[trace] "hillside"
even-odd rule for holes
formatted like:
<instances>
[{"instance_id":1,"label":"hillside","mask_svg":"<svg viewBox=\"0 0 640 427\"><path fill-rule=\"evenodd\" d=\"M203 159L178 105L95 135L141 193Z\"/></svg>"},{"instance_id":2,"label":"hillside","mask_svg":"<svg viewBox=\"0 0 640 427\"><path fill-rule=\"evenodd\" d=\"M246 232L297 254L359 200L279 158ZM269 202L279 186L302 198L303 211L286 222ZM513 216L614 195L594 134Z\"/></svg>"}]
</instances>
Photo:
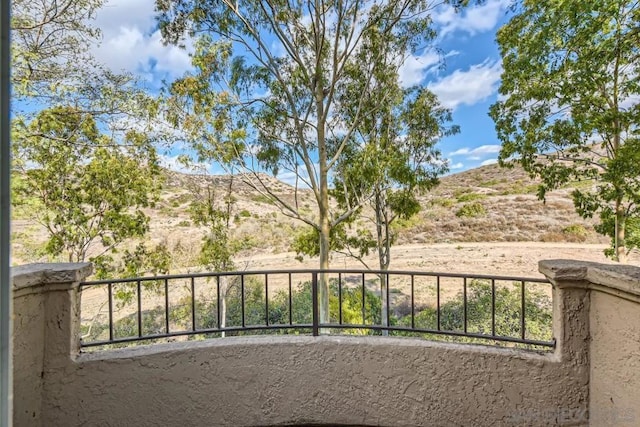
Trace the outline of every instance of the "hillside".
<instances>
[{"instance_id":1,"label":"hillside","mask_svg":"<svg viewBox=\"0 0 640 427\"><path fill-rule=\"evenodd\" d=\"M606 243L606 239L596 234L590 221L583 220L574 212L570 194L572 186L549 194L545 204L536 197L536 184L520 168L504 169L495 164L444 177L436 189L420 197L424 209L410 220L398 222L396 228L398 235L397 245L472 242L549 242ZM199 246L205 229L194 226L189 214L189 206L194 197L204 197L211 190L221 200L231 182L234 202L230 227L233 238L241 242L243 248L238 257L247 257L287 252L293 237L302 224L285 216L262 195L236 177L231 181L230 176L198 176L167 172L167 180L159 201L154 208L146 210L151 219L150 240L156 243L164 242L174 255L174 266L179 270L190 269L195 266ZM44 230L18 214L13 221L13 264L46 260L39 250L45 237ZM284 200L294 202L294 192L292 187L271 177L261 176ZM313 213L313 196L308 190L298 193L300 208Z\"/></svg>"}]
</instances>

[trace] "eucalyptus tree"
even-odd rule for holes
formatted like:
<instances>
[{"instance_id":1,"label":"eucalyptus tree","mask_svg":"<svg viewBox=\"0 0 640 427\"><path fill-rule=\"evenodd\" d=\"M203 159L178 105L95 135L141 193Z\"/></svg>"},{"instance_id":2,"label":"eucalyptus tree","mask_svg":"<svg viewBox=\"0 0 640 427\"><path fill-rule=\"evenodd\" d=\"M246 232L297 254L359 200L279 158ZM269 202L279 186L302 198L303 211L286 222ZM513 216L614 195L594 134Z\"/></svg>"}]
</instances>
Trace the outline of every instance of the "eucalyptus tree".
<instances>
[{"instance_id":1,"label":"eucalyptus tree","mask_svg":"<svg viewBox=\"0 0 640 427\"><path fill-rule=\"evenodd\" d=\"M376 115L367 117L362 120L350 143L346 147L333 176L333 188L332 193L339 205L346 209L359 205L360 197L367 196L366 202L358 212L358 222L355 217L335 228L331 236L332 250L356 259L368 269L388 271L391 261L391 247L395 240L394 223L398 218L407 219L417 214L421 207L417 196L437 185L439 176L449 170L436 145L442 138L460 132L456 125L448 125L452 118L451 111L440 106L437 97L427 89L413 88L402 91L396 80L384 82L388 92L395 89L396 94ZM293 247L298 254L317 255L318 248L313 229L296 237ZM382 325L387 326L387 274L381 273L379 277L382 300ZM377 265L373 266L366 262L365 257L372 251L377 253ZM380 97L371 96L367 103L380 103Z\"/></svg>"},{"instance_id":2,"label":"eucalyptus tree","mask_svg":"<svg viewBox=\"0 0 640 427\"><path fill-rule=\"evenodd\" d=\"M348 236L344 245L348 253L363 262L363 257L372 249L377 252L378 270L388 271L391 261L391 247L395 240L393 225L398 218L407 219L417 214L422 209L417 196L438 184L438 177L447 171L448 167L436 145L442 138L460 132L457 126L447 124L452 120L451 111L440 106L437 97L428 90L415 88L404 92L404 103L384 109L380 117L372 116L363 121L357 133L357 144L362 149L356 149L342 159L335 175L335 191L338 202L349 206L354 203L353 195L372 193L366 204L372 216L362 215L375 229L374 236L368 235L366 228L358 228L355 238ZM380 274L382 301L382 324L387 325L387 275ZM378 102L374 98L369 102Z\"/></svg>"},{"instance_id":3,"label":"eucalyptus tree","mask_svg":"<svg viewBox=\"0 0 640 427\"><path fill-rule=\"evenodd\" d=\"M411 0L261 1L156 0L160 26L165 40L170 43L183 43L187 35L197 38L194 60L196 71L171 84L169 91L171 105L178 110L171 115L174 122L187 132L202 160L232 162L250 172L244 176L287 215L305 223L318 232L319 268L329 268L331 230L352 216L372 194L365 196L348 209L336 209L329 204L330 177L363 118L374 115L379 107L365 102L370 93L382 98L391 96L374 85L378 75L395 74L406 56L429 45L435 35L429 14L436 6L448 1ZM297 188L292 201L281 198L261 177L260 171L290 174ZM328 322L328 281L320 275L320 320ZM310 215L300 208L298 189L305 187L313 193L316 207Z\"/></svg>"},{"instance_id":4,"label":"eucalyptus tree","mask_svg":"<svg viewBox=\"0 0 640 427\"><path fill-rule=\"evenodd\" d=\"M613 250L609 253L622 262L635 239L628 240L629 226L635 224L640 213L640 177L637 164L640 148L638 137L640 81L637 67L640 50L640 8L638 2L626 0L581 1L577 0L559 1L524 0L514 4L515 14L507 24L498 31L497 39L502 55L504 68L500 90L503 98L493 105L490 112L503 145L499 158L503 165L513 161L522 165L526 171L542 180L539 195L543 199L546 192L577 180L592 180L596 183L591 190L577 189L572 192L576 211L584 217L599 215L600 222L596 230L612 238Z\"/></svg>"},{"instance_id":5,"label":"eucalyptus tree","mask_svg":"<svg viewBox=\"0 0 640 427\"><path fill-rule=\"evenodd\" d=\"M92 43L98 43L101 31L90 23L95 18L97 10L104 4L105 0L13 0L11 4L12 8L11 26L12 42L12 79L14 95L21 96L32 96L51 92L52 87L61 82L80 76L94 60L89 53Z\"/></svg>"},{"instance_id":6,"label":"eucalyptus tree","mask_svg":"<svg viewBox=\"0 0 640 427\"><path fill-rule=\"evenodd\" d=\"M200 264L209 270L218 272L231 271L236 267L233 258L240 248L230 239L230 223L234 202L232 194L234 178L232 174L228 180L228 184L223 198L219 197L215 187L210 182L202 186L196 184L191 190L194 195L194 199L190 206L190 215L195 225L207 227L207 234L203 237L199 260ZM216 327L225 328L227 316L227 299L229 290L234 278L227 276L219 276L218 281L219 323ZM225 332L221 332L221 336L225 337Z\"/></svg>"},{"instance_id":7,"label":"eucalyptus tree","mask_svg":"<svg viewBox=\"0 0 640 427\"><path fill-rule=\"evenodd\" d=\"M355 246L356 252L348 252L364 263L363 256L372 248L377 250L379 270L388 270L391 260L390 248L394 240L392 225L398 218L407 219L418 213L422 209L416 196L438 185L438 177L448 171L447 163L436 146L441 139L459 132L459 126L447 124L452 120L451 111L441 106L436 96L426 89L413 88L405 91L399 91L403 96L402 102L384 108L378 116L371 116L362 121L351 145L347 147L333 177L334 188L332 192L340 205L350 207L358 203L358 196L372 194L363 207L368 207L372 215L366 218L376 231L372 239L363 238L368 234L363 230L358 231L356 239L348 237L342 245L350 250L349 246ZM375 98L368 102L378 102Z\"/></svg>"},{"instance_id":8,"label":"eucalyptus tree","mask_svg":"<svg viewBox=\"0 0 640 427\"><path fill-rule=\"evenodd\" d=\"M71 106L91 114L101 126L120 133L120 138L131 127L158 135L158 123L153 123L157 105L153 97L147 93L133 75L114 71L94 58L90 49L101 42L101 32L94 22L98 10L105 5L105 0L14 0L12 4L11 32L12 36L12 87L15 101L12 106L14 117L30 119L41 110L54 106Z\"/></svg>"}]
</instances>

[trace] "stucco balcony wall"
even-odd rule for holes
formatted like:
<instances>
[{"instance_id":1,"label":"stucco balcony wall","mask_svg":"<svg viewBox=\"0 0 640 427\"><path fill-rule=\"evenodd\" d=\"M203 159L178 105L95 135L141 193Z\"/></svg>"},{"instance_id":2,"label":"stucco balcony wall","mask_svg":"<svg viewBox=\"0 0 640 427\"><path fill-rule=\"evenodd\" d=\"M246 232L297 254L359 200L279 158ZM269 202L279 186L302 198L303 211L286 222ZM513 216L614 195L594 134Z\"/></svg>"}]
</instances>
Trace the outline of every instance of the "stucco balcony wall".
<instances>
[{"instance_id":1,"label":"stucco balcony wall","mask_svg":"<svg viewBox=\"0 0 640 427\"><path fill-rule=\"evenodd\" d=\"M631 315L640 318L638 301L632 298L640 284L628 270L623 276L628 279L616 293L602 292L611 286L589 282L596 278L587 275L599 266L552 261L540 266L554 284L554 335L558 342L554 352L539 354L520 350L387 337L291 336L268 336L180 342L89 353L79 351L79 306L78 283L91 272L89 264L31 265L14 269L15 350L14 357L14 422L16 426L243 426L319 424L335 425L436 426L589 425L589 418L615 417L634 426L640 417L626 392L640 389L638 359L640 325L620 320ZM613 374L597 369L596 363L615 370L606 357L625 362L624 371ZM627 343L618 349L609 346Z\"/></svg>"}]
</instances>

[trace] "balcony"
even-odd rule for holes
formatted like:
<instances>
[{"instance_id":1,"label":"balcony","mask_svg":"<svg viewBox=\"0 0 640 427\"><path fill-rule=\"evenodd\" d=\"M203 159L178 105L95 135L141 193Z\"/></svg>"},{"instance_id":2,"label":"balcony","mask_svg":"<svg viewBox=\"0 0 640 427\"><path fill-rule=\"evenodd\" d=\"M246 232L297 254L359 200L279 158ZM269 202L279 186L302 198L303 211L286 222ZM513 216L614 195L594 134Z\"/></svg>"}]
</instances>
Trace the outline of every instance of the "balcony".
<instances>
[{"instance_id":1,"label":"balcony","mask_svg":"<svg viewBox=\"0 0 640 427\"><path fill-rule=\"evenodd\" d=\"M640 424L640 413L635 398L640 385L640 268L636 267L559 260L541 262L540 269L546 279L411 272L366 272L350 270L215 273L89 282L90 264L37 264L14 268L14 422L16 426L131 425L233 425L256 426L279 425L473 426L550 425L634 426ZM331 280L329 321L320 322L317 283L322 274ZM548 295L551 324L546 329L531 322L540 296ZM236 306L231 310L230 284L236 287ZM501 300L511 298L508 311Z\"/></svg>"}]
</instances>

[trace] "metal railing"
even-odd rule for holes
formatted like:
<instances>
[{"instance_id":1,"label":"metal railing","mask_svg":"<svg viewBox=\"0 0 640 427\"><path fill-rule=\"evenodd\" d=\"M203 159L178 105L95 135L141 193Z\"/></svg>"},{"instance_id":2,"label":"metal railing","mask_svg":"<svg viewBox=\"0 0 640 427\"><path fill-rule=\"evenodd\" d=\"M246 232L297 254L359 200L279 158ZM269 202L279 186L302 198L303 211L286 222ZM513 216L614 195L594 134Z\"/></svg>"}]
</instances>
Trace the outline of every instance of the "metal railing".
<instances>
[{"instance_id":1,"label":"metal railing","mask_svg":"<svg viewBox=\"0 0 640 427\"><path fill-rule=\"evenodd\" d=\"M185 274L81 282L82 347L110 346L136 342L149 342L170 339L270 333L309 334L315 336L327 333L422 336L426 338L522 346L541 349L555 347L551 331L551 285L546 279L516 277L405 271L330 270L255 271ZM321 321L319 295L323 280L329 293L328 319Z\"/></svg>"}]
</instances>

